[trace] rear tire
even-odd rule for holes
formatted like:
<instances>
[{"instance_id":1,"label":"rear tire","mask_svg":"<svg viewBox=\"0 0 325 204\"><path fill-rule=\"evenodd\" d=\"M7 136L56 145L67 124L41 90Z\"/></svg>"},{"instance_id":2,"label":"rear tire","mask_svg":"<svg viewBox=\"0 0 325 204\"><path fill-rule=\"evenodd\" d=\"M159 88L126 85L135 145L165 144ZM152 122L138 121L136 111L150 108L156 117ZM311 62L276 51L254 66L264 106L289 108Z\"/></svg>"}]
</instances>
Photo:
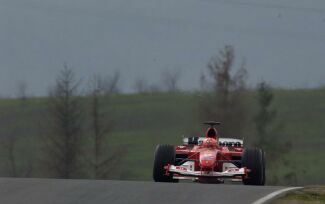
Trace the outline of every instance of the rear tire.
<instances>
[{"instance_id":1,"label":"rear tire","mask_svg":"<svg viewBox=\"0 0 325 204\"><path fill-rule=\"evenodd\" d=\"M166 170L163 168L168 164L174 165L175 163L175 150L174 146L170 145L158 145L156 148L154 161L153 172L153 178L155 182L178 182L178 180L177 179L173 179L173 176L171 172L169 175L164 174L166 173Z\"/></svg>"},{"instance_id":2,"label":"rear tire","mask_svg":"<svg viewBox=\"0 0 325 204\"><path fill-rule=\"evenodd\" d=\"M257 148L248 148L250 149L245 149L243 154L242 161L242 167L245 167L251 171L248 174L248 178L243 178L243 183L246 185L264 185L265 183L265 166L264 153L261 149Z\"/></svg>"}]
</instances>

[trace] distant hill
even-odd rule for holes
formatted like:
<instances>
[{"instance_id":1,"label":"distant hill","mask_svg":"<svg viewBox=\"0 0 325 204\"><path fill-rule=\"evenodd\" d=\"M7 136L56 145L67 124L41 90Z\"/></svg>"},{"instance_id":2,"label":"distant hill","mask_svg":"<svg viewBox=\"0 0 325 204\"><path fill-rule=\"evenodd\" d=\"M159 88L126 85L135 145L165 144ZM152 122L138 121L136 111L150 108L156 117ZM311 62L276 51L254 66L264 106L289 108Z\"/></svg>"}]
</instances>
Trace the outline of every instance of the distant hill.
<instances>
[{"instance_id":1,"label":"distant hill","mask_svg":"<svg viewBox=\"0 0 325 204\"><path fill-rule=\"evenodd\" d=\"M114 148L120 145L126 145L127 154L121 158L121 162L112 172L110 179L151 180L153 156L156 145L164 143L175 144L180 144L182 135L188 136L201 134L203 129L198 116L198 103L200 96L195 93L178 93L174 94L162 93L155 93L151 94L139 94L117 95L107 98L103 98L104 109L114 121L114 129L108 139L109 147ZM283 134L291 141L293 148L290 154L286 156L289 164L282 166L278 166L276 173L280 178L284 178L287 173L294 168L297 173L297 185L312 184L325 184L324 176L325 168L325 135L325 89L318 89L314 90L275 90L274 108L278 109L279 117L278 122L285 122L285 128ZM30 176L37 177L45 176L39 163L42 161L41 138L47 131L43 129L42 122L46 116L45 107L47 98L30 98L25 105L17 99L0 99L0 138L3 145L4 137L18 137L15 155L17 157L18 171L23 175L28 165L32 164L33 168ZM7 161L6 149L2 146L0 150L0 176L8 176L9 165ZM251 106L254 107L254 93L250 93ZM287 183L280 180L279 183ZM84 99L86 104L88 99ZM88 150L84 150L86 155Z\"/></svg>"}]
</instances>

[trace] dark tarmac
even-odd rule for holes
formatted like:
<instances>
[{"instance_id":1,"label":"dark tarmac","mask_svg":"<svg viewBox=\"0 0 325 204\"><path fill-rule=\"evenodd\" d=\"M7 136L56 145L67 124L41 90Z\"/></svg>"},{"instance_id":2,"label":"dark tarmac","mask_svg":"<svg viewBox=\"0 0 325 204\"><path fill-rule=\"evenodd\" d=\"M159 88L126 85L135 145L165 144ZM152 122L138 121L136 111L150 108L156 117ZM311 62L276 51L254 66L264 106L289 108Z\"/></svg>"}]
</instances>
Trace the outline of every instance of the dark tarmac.
<instances>
[{"instance_id":1,"label":"dark tarmac","mask_svg":"<svg viewBox=\"0 0 325 204\"><path fill-rule=\"evenodd\" d=\"M3 204L110 204L127 204L131 203L144 204L167 204L178 203L182 204L197 203L201 204L212 203L228 204L232 203L249 204L273 192L284 188L285 187L259 186L253 186L218 184L179 183L158 183L150 182L128 181L94 180L71 180L49 179L31 179L9 178L0 178L0 203Z\"/></svg>"}]
</instances>

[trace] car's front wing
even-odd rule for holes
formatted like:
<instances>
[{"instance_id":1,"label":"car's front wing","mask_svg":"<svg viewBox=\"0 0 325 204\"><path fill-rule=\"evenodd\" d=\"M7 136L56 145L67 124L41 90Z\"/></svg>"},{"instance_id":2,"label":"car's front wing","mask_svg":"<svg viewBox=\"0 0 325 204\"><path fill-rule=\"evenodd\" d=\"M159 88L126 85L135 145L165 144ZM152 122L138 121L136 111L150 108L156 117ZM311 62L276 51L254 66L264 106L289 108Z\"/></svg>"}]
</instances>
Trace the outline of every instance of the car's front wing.
<instances>
[{"instance_id":1,"label":"car's front wing","mask_svg":"<svg viewBox=\"0 0 325 204\"><path fill-rule=\"evenodd\" d=\"M222 172L208 171L195 171L194 168L194 162L189 161L179 166L172 165L168 165L165 167L166 171L166 174L172 173L177 176L173 176L175 177L184 178L191 177L205 177L224 178L232 178L246 176L247 174L247 170L244 166L244 168L231 168L226 170Z\"/></svg>"}]
</instances>

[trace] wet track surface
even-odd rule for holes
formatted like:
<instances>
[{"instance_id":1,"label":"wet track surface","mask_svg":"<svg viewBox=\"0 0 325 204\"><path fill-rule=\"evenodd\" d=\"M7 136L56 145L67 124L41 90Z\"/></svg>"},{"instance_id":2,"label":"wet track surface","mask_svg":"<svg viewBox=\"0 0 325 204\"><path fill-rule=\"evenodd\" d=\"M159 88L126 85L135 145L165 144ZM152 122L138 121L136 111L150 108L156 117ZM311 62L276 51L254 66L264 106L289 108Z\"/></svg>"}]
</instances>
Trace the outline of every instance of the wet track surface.
<instances>
[{"instance_id":1,"label":"wet track surface","mask_svg":"<svg viewBox=\"0 0 325 204\"><path fill-rule=\"evenodd\" d=\"M139 203L137 204L148 203L162 204L169 203L217 203L224 204L237 203L246 204L251 203L275 191L284 187L278 187L264 186L266 187L237 185L213 184L181 183L159 183L149 182L127 181L79 180L43 179L22 179L0 178L0 203L7 204L25 203L36 204L84 204L88 203L97 204L104 204L112 203L116 204Z\"/></svg>"}]
</instances>

